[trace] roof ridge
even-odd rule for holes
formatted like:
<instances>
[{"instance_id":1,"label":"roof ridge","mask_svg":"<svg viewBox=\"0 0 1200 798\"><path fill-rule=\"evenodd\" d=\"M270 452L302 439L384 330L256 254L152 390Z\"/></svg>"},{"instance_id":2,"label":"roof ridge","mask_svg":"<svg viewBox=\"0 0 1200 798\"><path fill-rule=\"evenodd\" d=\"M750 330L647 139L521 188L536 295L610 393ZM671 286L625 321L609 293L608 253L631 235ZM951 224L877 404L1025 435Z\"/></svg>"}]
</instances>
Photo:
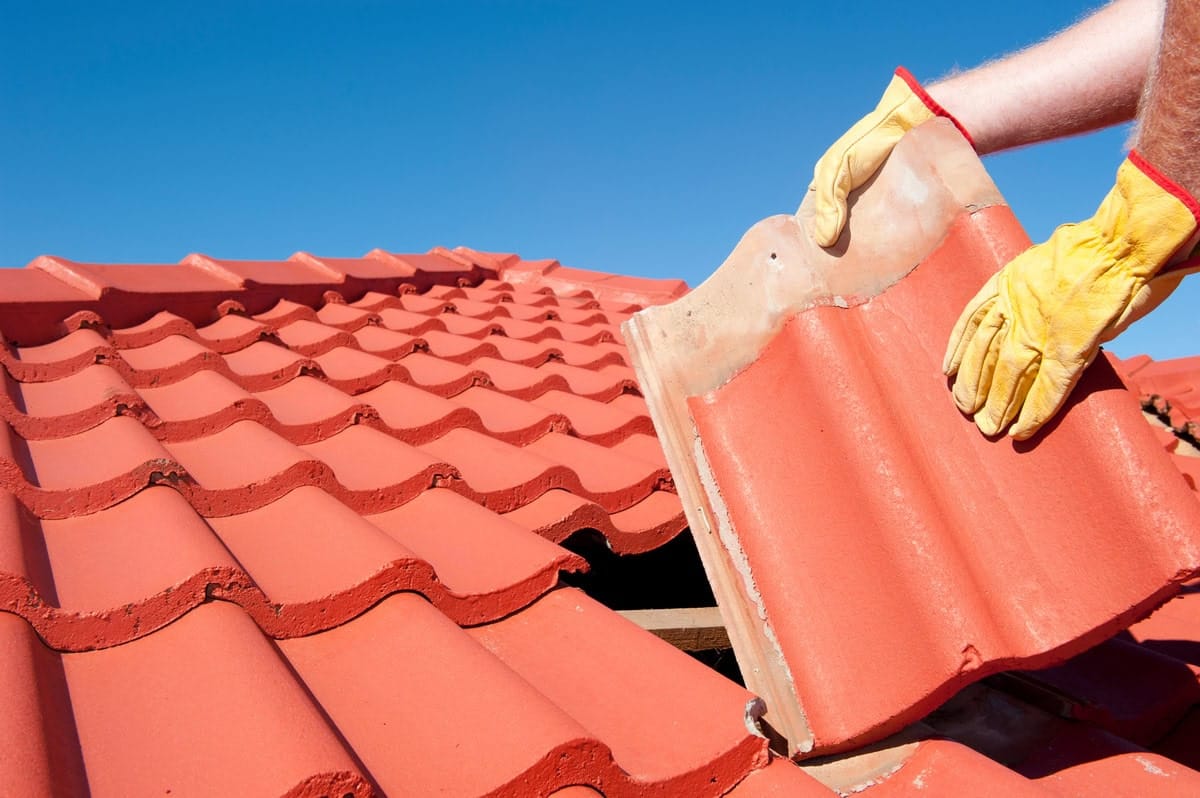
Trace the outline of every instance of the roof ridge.
<instances>
[{"instance_id":1,"label":"roof ridge","mask_svg":"<svg viewBox=\"0 0 1200 798\"><path fill-rule=\"evenodd\" d=\"M28 264L28 268L37 269L46 273L65 284L82 292L94 299L99 299L104 291L102 286L79 271L72 262L55 256L47 255L40 255Z\"/></svg>"},{"instance_id":2,"label":"roof ridge","mask_svg":"<svg viewBox=\"0 0 1200 798\"><path fill-rule=\"evenodd\" d=\"M435 286L477 286L489 280L570 297L593 297L618 305L652 305L671 300L688 291L684 281L633 277L565 267L556 260L525 260L516 254L488 253L460 246L453 249L437 246L425 253L393 253L376 247L360 258L323 258L301 250L282 260L228 260L192 252L174 265L75 262L58 256L40 255L22 269L0 269L0 336L25 346L47 343L66 334L62 320L82 310L97 314L112 328L138 326L164 310L200 326L215 319L214 310L233 299L252 316L286 300L313 307L323 303L326 291L337 290L347 302L354 302L370 291L395 296L408 284L416 292L428 291ZM43 274L73 293L51 290L43 281L31 280L31 273Z\"/></svg>"}]
</instances>

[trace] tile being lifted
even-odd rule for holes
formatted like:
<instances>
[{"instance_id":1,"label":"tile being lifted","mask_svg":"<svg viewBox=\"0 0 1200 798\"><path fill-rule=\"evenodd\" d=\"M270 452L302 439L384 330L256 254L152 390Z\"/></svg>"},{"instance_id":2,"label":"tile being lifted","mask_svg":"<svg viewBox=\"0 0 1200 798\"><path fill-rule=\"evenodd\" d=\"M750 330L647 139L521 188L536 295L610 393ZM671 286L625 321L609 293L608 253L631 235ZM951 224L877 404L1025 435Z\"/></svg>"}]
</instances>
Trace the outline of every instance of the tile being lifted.
<instances>
[{"instance_id":1,"label":"tile being lifted","mask_svg":"<svg viewBox=\"0 0 1200 798\"><path fill-rule=\"evenodd\" d=\"M1048 666L1081 651L1149 613L1200 567L1200 507L1106 359L1096 360L1063 412L1040 437L1025 443L986 439L954 406L940 367L944 347L960 309L990 275L1029 242L971 149L940 120L907 136L873 183L852 199L852 227L831 251L820 250L803 232L810 205L756 224L715 274L682 300L633 315L623 331L748 686L767 701L767 721L787 739L792 755L841 751L882 737L925 715L959 688L997 670Z\"/></svg>"}]
</instances>

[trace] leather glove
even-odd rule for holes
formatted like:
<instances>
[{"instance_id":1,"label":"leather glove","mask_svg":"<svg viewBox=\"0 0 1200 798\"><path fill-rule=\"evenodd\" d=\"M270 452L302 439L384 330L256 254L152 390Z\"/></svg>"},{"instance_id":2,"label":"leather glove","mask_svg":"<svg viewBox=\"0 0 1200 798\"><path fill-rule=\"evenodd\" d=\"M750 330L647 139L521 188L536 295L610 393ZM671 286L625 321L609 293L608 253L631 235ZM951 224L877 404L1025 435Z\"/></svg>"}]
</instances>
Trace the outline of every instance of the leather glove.
<instances>
[{"instance_id":1,"label":"leather glove","mask_svg":"<svg viewBox=\"0 0 1200 798\"><path fill-rule=\"evenodd\" d=\"M952 394L960 410L973 416L982 433L995 436L1011 424L1009 436L1026 440L1055 415L1101 346L1159 303L1177 286L1183 274L1198 268L1194 260L1163 270L1193 239L1200 217L1200 207L1195 199L1156 170L1135 151L1118 168L1116 183L1091 220L1059 227L1045 243L1031 247L996 273L966 306L952 332L944 362L945 375L957 375Z\"/></svg>"},{"instance_id":2,"label":"leather glove","mask_svg":"<svg viewBox=\"0 0 1200 798\"><path fill-rule=\"evenodd\" d=\"M856 123L831 146L817 162L809 191L816 191L813 238L822 247L833 246L846 224L848 194L869 180L880 167L906 132L938 115L950 119L970 143L972 139L959 122L931 98L911 74L899 66L876 108Z\"/></svg>"}]
</instances>

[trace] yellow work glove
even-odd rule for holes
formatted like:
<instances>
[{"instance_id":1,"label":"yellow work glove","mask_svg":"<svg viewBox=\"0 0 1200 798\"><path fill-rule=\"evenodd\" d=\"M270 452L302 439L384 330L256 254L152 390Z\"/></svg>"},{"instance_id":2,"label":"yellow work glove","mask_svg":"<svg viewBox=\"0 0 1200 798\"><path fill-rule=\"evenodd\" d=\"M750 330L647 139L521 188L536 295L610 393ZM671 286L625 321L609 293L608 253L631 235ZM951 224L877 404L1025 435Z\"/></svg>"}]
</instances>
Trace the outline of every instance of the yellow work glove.
<instances>
[{"instance_id":1,"label":"yellow work glove","mask_svg":"<svg viewBox=\"0 0 1200 798\"><path fill-rule=\"evenodd\" d=\"M899 66L876 108L856 123L827 150L817 163L809 190L815 193L814 239L822 247L833 246L846 224L848 194L869 180L881 166L906 132L937 116L949 118L970 142L970 137L960 123L933 100L907 70Z\"/></svg>"},{"instance_id":2,"label":"yellow work glove","mask_svg":"<svg viewBox=\"0 0 1200 798\"><path fill-rule=\"evenodd\" d=\"M1134 151L1118 168L1115 185L1092 218L1078 224L1060 226L1045 243L1031 247L996 273L967 305L952 332L944 362L945 375L957 375L952 394L959 409L971 415L984 435L997 435L1012 423L1009 436L1026 440L1056 414L1101 345L1160 302L1196 264L1191 261L1164 273L1164 268L1191 240L1197 229L1200 206L1188 193L1159 173Z\"/></svg>"}]
</instances>

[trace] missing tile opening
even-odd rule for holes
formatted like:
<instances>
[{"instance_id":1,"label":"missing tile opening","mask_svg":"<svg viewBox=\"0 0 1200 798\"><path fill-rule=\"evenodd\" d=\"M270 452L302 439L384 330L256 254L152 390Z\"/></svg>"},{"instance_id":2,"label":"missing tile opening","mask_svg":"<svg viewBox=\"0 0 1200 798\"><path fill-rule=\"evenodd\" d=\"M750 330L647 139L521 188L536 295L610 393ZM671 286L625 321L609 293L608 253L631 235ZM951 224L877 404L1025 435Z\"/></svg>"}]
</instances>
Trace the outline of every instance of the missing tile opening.
<instances>
[{"instance_id":1,"label":"missing tile opening","mask_svg":"<svg viewBox=\"0 0 1200 798\"><path fill-rule=\"evenodd\" d=\"M611 609L631 615L652 610L672 610L689 615L679 619L678 629L666 630L669 641L683 649L695 659L739 684L745 684L722 627L718 633L706 608L716 608L715 599L689 530L685 530L665 545L646 553L621 555L613 552L599 533L584 529L561 544L567 549L585 558L591 567L587 573L563 574L562 582L578 587ZM665 620L661 615L641 616L649 622L659 623ZM712 642L712 648L695 648L696 640Z\"/></svg>"}]
</instances>

